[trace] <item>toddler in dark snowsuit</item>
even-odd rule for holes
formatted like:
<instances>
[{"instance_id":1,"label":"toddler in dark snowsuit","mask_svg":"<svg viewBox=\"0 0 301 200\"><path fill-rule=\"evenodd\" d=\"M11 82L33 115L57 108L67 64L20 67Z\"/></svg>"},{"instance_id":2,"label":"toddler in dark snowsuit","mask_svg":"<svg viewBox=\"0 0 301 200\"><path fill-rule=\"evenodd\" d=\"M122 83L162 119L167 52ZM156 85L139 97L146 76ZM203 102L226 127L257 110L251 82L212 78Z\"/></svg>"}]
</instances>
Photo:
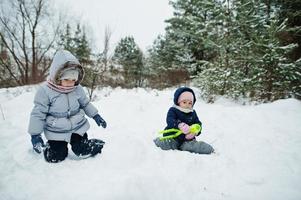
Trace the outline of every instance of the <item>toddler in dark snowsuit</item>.
<instances>
[{"instance_id":1,"label":"toddler in dark snowsuit","mask_svg":"<svg viewBox=\"0 0 301 200\"><path fill-rule=\"evenodd\" d=\"M201 135L201 128L202 124L198 118L197 114L193 107L196 101L195 95L192 89L187 87L180 87L175 91L174 98L174 104L169 110L167 114L167 126L163 132L163 137L159 138L159 137L154 140L154 143L163 150L175 150L188 151L193 153L206 154L211 154L214 150L211 145L204 142L196 141L195 136ZM197 127L197 130L194 129Z\"/></svg>"}]
</instances>

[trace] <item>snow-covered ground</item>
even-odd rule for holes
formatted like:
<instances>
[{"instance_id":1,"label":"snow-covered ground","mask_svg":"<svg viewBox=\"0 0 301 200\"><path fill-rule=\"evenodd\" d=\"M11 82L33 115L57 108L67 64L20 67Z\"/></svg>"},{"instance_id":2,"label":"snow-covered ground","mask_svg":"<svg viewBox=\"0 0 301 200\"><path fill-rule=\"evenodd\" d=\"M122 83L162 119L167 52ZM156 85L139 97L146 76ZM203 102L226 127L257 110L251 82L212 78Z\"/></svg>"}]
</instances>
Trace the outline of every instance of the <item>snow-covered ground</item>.
<instances>
[{"instance_id":1,"label":"snow-covered ground","mask_svg":"<svg viewBox=\"0 0 301 200\"><path fill-rule=\"evenodd\" d=\"M161 91L138 89L129 90L105 88L97 92L97 99L94 104L108 123L107 129L98 128L94 121L90 120L91 128L88 133L89 137L100 138L106 142L103 153L93 158L80 160L69 150L69 157L64 161L57 164L46 163L41 155L35 154L32 149L27 129L29 115L33 105L33 99L37 86L29 86L0 90L0 200L45 200L49 199L80 200L85 199L94 200L145 200L149 199L160 200L181 200L185 199L194 200L218 200L222 199L241 200L255 199L270 200L301 200L301 102L294 99L280 100L270 104L252 105L243 106L227 100L221 100L214 104L207 104L199 99L194 107L203 123L203 132L197 139L210 143L215 148L217 153L212 155L200 155L177 151L163 151L156 147L152 141L159 131L165 127L165 119L168 108L172 105L173 89Z\"/></svg>"}]
</instances>

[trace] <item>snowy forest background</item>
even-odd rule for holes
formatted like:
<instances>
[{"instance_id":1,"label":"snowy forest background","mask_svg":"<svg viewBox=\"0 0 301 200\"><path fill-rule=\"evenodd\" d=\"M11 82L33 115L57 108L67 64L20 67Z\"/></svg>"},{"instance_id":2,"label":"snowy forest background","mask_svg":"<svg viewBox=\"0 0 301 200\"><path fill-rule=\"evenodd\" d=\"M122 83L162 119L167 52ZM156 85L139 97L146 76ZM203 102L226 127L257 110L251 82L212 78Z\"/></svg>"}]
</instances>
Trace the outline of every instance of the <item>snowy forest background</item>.
<instances>
[{"instance_id":1,"label":"snowy forest background","mask_svg":"<svg viewBox=\"0 0 301 200\"><path fill-rule=\"evenodd\" d=\"M112 30L109 25L105 30L101 52L95 49L89 33L85 25L78 21L64 17L63 13L56 11L49 0L2 0L0 6L0 87L11 87L38 83L46 79L53 55L57 49L64 48L75 54L86 69L85 79L83 84L89 88L90 97L93 97L93 91L98 86L105 86L129 88L140 87L147 87L161 89L182 84L192 84L200 89L202 97L209 102L214 102L216 97L221 95L235 99L245 97L255 101L269 102L279 99L293 97L301 99L301 0L174 0L169 2L174 11L172 17L165 20L166 24L165 33L158 36L149 49L141 50L132 35L121 38L117 45L113 47L111 43Z\"/></svg>"}]
</instances>

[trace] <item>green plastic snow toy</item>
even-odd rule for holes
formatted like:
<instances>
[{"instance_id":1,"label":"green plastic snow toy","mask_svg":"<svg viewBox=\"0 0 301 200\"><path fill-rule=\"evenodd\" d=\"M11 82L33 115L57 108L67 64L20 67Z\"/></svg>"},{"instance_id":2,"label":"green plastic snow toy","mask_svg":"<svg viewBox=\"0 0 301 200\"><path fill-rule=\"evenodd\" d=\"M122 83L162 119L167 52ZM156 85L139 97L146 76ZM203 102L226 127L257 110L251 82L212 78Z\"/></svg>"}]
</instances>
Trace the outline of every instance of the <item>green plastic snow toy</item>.
<instances>
[{"instance_id":1,"label":"green plastic snow toy","mask_svg":"<svg viewBox=\"0 0 301 200\"><path fill-rule=\"evenodd\" d=\"M159 137L161 141L162 140L175 138L177 137L183 133L180 129L173 128L171 129L167 129L159 132L160 136L161 134L162 136ZM201 125L198 124L194 124L190 126L190 133L197 135L197 134L201 132L202 128ZM169 134L167 133L174 133L166 136L163 136L164 133L165 134Z\"/></svg>"}]
</instances>

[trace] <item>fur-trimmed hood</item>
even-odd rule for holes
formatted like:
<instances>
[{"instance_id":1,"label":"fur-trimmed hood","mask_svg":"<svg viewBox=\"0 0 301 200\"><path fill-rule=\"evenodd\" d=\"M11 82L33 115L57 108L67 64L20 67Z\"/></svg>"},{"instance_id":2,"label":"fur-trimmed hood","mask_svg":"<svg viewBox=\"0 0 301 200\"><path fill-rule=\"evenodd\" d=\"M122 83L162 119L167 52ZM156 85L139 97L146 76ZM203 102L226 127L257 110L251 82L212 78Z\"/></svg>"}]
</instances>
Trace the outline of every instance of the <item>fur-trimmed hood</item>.
<instances>
[{"instance_id":1,"label":"fur-trimmed hood","mask_svg":"<svg viewBox=\"0 0 301 200\"><path fill-rule=\"evenodd\" d=\"M75 84L76 85L80 84L80 83L83 79L84 75L84 71L83 68L77 58L67 50L58 50L54 56L52 63L51 63L49 75L48 79L53 83L57 85L59 85L60 81L61 80L59 80L62 74L63 70L70 67L74 67L78 69L79 73L78 79Z\"/></svg>"}]
</instances>

